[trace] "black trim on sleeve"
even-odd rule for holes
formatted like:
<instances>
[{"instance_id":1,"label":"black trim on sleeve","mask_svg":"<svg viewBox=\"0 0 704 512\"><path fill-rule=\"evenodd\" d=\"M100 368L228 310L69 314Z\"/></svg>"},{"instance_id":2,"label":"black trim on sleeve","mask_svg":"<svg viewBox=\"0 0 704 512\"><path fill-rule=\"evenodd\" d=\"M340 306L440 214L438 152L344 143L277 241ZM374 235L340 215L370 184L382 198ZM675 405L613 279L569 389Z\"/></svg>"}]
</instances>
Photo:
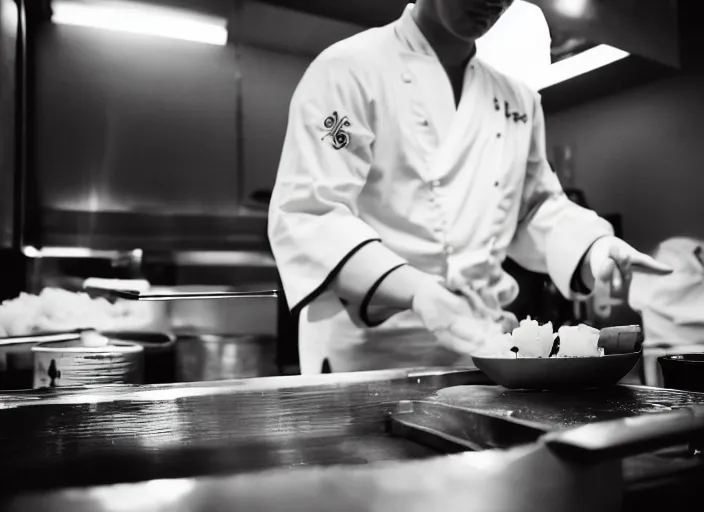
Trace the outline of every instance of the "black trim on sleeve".
<instances>
[{"instance_id":1,"label":"black trim on sleeve","mask_svg":"<svg viewBox=\"0 0 704 512\"><path fill-rule=\"evenodd\" d=\"M571 280L570 287L574 293L584 295L589 295L592 291L584 282L582 278L582 267L584 266L586 257L586 252L580 260L574 273Z\"/></svg>"},{"instance_id":2,"label":"black trim on sleeve","mask_svg":"<svg viewBox=\"0 0 704 512\"><path fill-rule=\"evenodd\" d=\"M291 309L292 315L296 318L299 316L302 309L314 300L326 289L350 258L366 245L375 242L381 242L381 239L369 239L360 243L344 256L320 285Z\"/></svg>"},{"instance_id":3,"label":"black trim on sleeve","mask_svg":"<svg viewBox=\"0 0 704 512\"><path fill-rule=\"evenodd\" d=\"M374 283L365 296L360 306L359 314L362 321L367 327L375 327L384 322L372 322L368 316L368 308L375 292L387 277L396 270L408 264L406 262L393 267L387 271Z\"/></svg>"}]
</instances>

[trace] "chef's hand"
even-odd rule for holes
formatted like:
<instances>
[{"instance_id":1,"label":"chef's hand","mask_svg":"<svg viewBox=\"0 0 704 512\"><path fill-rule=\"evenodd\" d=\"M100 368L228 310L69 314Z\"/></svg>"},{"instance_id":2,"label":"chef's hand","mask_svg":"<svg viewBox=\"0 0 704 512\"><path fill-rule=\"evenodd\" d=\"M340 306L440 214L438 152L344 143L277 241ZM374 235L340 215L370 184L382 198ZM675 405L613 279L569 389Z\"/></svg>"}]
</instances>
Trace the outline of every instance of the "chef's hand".
<instances>
[{"instance_id":1,"label":"chef's hand","mask_svg":"<svg viewBox=\"0 0 704 512\"><path fill-rule=\"evenodd\" d=\"M638 251L622 240L613 236L608 236L599 239L592 245L586 255L581 274L584 284L593 289L596 280L603 282L611 283L615 290L621 290L624 281L629 280L633 271L662 275L672 273L672 268L655 260L651 257Z\"/></svg>"},{"instance_id":2,"label":"chef's hand","mask_svg":"<svg viewBox=\"0 0 704 512\"><path fill-rule=\"evenodd\" d=\"M513 313L503 310L496 295L485 289L475 292L470 286L466 284L460 287L459 291L470 304L474 311L481 311L495 322L500 325L503 333L510 333L519 326L518 320Z\"/></svg>"},{"instance_id":3,"label":"chef's hand","mask_svg":"<svg viewBox=\"0 0 704 512\"><path fill-rule=\"evenodd\" d=\"M471 290L464 291L460 294L452 292L437 282L425 283L416 290L412 303L412 310L420 316L426 328L435 335L439 343L449 349L461 354L471 355L478 352L484 345L503 333L501 325L489 314L480 297Z\"/></svg>"}]
</instances>

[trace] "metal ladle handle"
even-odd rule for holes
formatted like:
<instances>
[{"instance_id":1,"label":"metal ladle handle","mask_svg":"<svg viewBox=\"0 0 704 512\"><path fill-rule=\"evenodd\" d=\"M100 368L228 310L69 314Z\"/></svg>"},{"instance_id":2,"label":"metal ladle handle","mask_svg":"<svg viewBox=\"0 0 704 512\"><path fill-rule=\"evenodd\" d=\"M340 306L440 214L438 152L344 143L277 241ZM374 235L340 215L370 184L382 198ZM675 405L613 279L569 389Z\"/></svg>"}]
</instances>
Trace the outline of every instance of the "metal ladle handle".
<instances>
[{"instance_id":1,"label":"metal ladle handle","mask_svg":"<svg viewBox=\"0 0 704 512\"><path fill-rule=\"evenodd\" d=\"M278 290L247 291L231 292L191 292L169 293L142 293L137 291L121 290L95 289L100 292L106 293L115 298L137 301L163 301L186 300L221 299L244 298L276 298L279 294Z\"/></svg>"}]
</instances>

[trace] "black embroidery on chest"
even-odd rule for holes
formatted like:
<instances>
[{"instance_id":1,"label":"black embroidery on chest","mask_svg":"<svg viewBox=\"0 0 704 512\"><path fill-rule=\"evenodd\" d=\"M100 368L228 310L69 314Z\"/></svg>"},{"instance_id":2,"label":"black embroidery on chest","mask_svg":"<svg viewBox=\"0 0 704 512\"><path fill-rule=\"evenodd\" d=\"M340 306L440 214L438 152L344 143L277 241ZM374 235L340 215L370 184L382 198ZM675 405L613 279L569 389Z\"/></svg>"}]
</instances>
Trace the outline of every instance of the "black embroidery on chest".
<instances>
[{"instance_id":1,"label":"black embroidery on chest","mask_svg":"<svg viewBox=\"0 0 704 512\"><path fill-rule=\"evenodd\" d=\"M324 128L327 132L322 138L323 141L330 137L333 149L340 150L347 146L351 140L351 135L343 129L351 126L349 119L345 116L340 119L337 110L324 120L323 124Z\"/></svg>"},{"instance_id":2,"label":"black embroidery on chest","mask_svg":"<svg viewBox=\"0 0 704 512\"><path fill-rule=\"evenodd\" d=\"M512 109L508 101L504 101L504 112L506 119L512 119L515 123L523 122L524 124L528 122L528 117L526 113L521 113L516 111L512 111ZM501 111L501 106L498 98L494 97L494 107L496 111Z\"/></svg>"}]
</instances>

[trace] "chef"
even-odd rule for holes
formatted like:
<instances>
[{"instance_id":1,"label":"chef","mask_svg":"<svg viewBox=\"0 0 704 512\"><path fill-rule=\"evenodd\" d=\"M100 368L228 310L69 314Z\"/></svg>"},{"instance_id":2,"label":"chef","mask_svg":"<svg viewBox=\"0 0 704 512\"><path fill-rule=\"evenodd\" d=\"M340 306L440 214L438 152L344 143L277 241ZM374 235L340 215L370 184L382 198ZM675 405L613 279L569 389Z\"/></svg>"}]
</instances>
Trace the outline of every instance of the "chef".
<instances>
[{"instance_id":1,"label":"chef","mask_svg":"<svg viewBox=\"0 0 704 512\"><path fill-rule=\"evenodd\" d=\"M507 254L529 270L548 273L566 298L588 293L596 279L609 280L629 272L632 264L662 272L669 269L615 237L606 220L568 200L546 160L544 119L539 95L524 82L499 72L476 56L476 40L485 34L511 5L513 0L417 0L392 24L361 33L331 46L317 57L304 74L291 101L288 126L269 213L269 238L292 313L299 316L299 349L302 374L416 367L465 365L496 336L515 327L517 319L502 309L516 298L519 286L500 266Z\"/></svg>"}]
</instances>

